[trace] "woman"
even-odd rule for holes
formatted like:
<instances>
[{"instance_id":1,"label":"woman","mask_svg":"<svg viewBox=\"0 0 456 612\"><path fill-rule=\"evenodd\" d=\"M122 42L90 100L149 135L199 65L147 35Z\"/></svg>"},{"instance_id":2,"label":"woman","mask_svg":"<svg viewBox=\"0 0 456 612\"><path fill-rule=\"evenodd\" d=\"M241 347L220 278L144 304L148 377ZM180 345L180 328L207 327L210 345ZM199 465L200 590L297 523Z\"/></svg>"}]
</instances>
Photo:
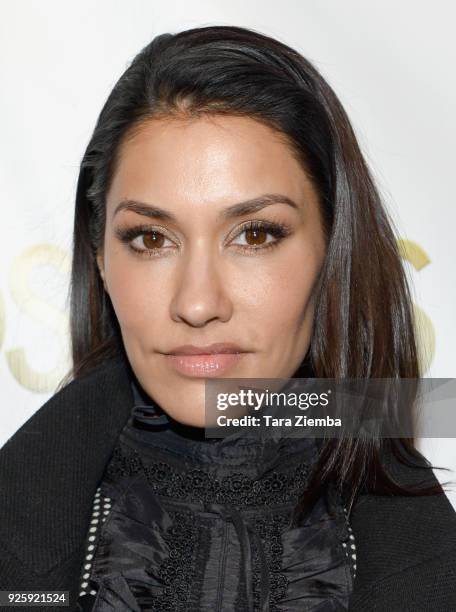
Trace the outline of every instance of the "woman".
<instances>
[{"instance_id":1,"label":"woman","mask_svg":"<svg viewBox=\"0 0 456 612\"><path fill-rule=\"evenodd\" d=\"M287 45L254 31L237 27L213 26L158 36L137 55L115 86L103 108L81 164L76 200L71 302L71 332L74 366L71 378L1 449L0 585L2 589L69 591L69 604L61 610L174 610L295 611L299 610L404 611L456 609L456 515L427 462L408 439L244 439L235 435L219 439L204 438L204 380L214 376L248 378L420 378L409 291L392 229L343 108L329 86L310 63Z\"/></svg>"}]
</instances>

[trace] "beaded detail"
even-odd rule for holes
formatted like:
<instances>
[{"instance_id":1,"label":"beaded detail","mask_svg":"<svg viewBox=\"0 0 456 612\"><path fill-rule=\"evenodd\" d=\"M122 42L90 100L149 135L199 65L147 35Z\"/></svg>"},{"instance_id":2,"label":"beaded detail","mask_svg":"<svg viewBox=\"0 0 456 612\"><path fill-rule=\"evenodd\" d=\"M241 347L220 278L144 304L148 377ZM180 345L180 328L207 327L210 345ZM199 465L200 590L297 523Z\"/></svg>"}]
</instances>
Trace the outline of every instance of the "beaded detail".
<instances>
[{"instance_id":1,"label":"beaded detail","mask_svg":"<svg viewBox=\"0 0 456 612\"><path fill-rule=\"evenodd\" d=\"M347 528L349 533L349 538L347 542L341 542L347 556L353 580L356 578L357 559L356 552L356 544L355 537L352 530L351 526L348 520L348 515L345 506L343 508L346 519Z\"/></svg>"},{"instance_id":2,"label":"beaded detail","mask_svg":"<svg viewBox=\"0 0 456 612\"><path fill-rule=\"evenodd\" d=\"M92 514L85 544L85 554L81 577L79 597L90 595L96 595L97 591L90 586L90 574L92 567L94 555L100 537L101 527L105 521L112 507L112 499L101 494L101 487L98 487L95 494L92 507Z\"/></svg>"}]
</instances>

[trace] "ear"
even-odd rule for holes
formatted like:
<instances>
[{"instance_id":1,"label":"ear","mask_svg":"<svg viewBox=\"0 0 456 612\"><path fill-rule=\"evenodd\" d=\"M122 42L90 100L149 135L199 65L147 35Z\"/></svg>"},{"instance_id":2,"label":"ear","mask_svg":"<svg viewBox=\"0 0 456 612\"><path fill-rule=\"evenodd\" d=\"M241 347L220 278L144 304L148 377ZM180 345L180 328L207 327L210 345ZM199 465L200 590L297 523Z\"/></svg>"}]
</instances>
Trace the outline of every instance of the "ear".
<instances>
[{"instance_id":1,"label":"ear","mask_svg":"<svg viewBox=\"0 0 456 612\"><path fill-rule=\"evenodd\" d=\"M97 266L99 270L101 278L102 278L105 290L106 291L107 291L107 287L105 278L105 274L103 258L103 253L99 252L96 257Z\"/></svg>"}]
</instances>

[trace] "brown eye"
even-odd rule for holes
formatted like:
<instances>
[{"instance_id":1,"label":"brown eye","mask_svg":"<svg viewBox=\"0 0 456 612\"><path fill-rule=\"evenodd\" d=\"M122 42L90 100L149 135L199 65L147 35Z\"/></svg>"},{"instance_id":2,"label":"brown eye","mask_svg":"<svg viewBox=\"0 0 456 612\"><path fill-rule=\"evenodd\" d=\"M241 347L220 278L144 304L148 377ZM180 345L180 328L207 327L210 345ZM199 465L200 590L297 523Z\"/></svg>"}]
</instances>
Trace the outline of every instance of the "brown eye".
<instances>
[{"instance_id":1,"label":"brown eye","mask_svg":"<svg viewBox=\"0 0 456 612\"><path fill-rule=\"evenodd\" d=\"M262 229L251 228L245 230L246 241L249 245L256 246L263 244L267 239L268 232L266 230Z\"/></svg>"},{"instance_id":2,"label":"brown eye","mask_svg":"<svg viewBox=\"0 0 456 612\"><path fill-rule=\"evenodd\" d=\"M291 230L284 224L262 221L251 221L248 225L244 225L242 231L237 235L243 239L243 244L237 243L237 246L241 248L245 253L259 253L280 244L283 239L290 234ZM268 240L268 236L272 238L272 240Z\"/></svg>"},{"instance_id":3,"label":"brown eye","mask_svg":"<svg viewBox=\"0 0 456 612\"><path fill-rule=\"evenodd\" d=\"M162 248L165 237L160 233L155 231L151 231L143 234L143 242L145 247L149 249Z\"/></svg>"}]
</instances>

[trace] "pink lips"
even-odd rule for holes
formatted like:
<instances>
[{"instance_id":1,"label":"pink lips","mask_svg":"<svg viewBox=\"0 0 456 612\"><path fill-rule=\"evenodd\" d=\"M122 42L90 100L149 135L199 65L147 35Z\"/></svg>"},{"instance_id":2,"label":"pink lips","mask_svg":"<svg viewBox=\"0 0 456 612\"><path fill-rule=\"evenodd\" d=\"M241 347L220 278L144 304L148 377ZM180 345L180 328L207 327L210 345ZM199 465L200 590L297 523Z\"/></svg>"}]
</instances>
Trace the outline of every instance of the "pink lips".
<instances>
[{"instance_id":1,"label":"pink lips","mask_svg":"<svg viewBox=\"0 0 456 612\"><path fill-rule=\"evenodd\" d=\"M186 345L178 347L165 355L170 364L180 373L188 376L197 377L215 377L222 376L228 369L241 360L246 353L237 345L230 343L215 343L210 345L197 347L192 345Z\"/></svg>"}]
</instances>

